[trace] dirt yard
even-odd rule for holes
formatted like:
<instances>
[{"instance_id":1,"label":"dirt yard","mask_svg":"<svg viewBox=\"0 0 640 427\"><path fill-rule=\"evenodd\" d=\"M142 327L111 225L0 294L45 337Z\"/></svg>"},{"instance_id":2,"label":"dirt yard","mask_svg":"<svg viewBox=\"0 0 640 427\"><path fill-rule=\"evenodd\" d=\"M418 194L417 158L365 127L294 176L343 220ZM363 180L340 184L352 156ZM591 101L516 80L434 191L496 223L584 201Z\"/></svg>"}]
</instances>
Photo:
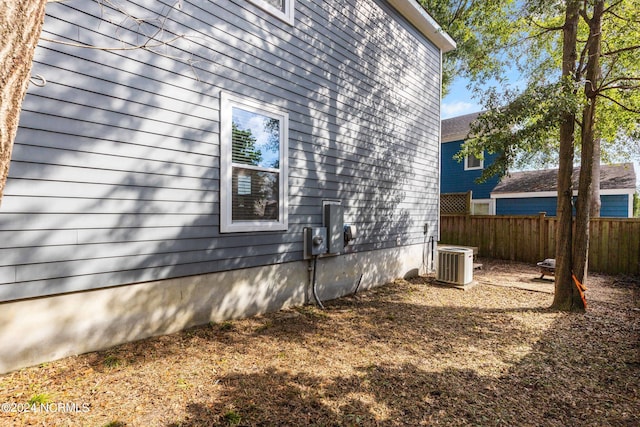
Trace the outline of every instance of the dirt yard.
<instances>
[{"instance_id":1,"label":"dirt yard","mask_svg":"<svg viewBox=\"0 0 640 427\"><path fill-rule=\"evenodd\" d=\"M437 285L431 277L397 281L370 291L326 303L325 312L310 305L243 320L207 325L179 333L122 345L109 350L72 357L0 376L0 425L85 426L411 426L423 425L544 426L640 426L640 279L594 275L587 281L589 309L585 315L551 312L553 282L536 280L539 270L529 265L481 260L485 268L476 272L477 286L465 291Z\"/></svg>"}]
</instances>

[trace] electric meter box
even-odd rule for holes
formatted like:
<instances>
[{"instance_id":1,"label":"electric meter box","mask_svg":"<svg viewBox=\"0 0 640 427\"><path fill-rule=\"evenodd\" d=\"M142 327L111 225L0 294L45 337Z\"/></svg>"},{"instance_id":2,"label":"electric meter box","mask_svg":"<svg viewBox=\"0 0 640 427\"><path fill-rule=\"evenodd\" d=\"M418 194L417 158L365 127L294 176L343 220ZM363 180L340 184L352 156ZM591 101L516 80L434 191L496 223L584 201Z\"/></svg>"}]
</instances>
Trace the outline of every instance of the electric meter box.
<instances>
[{"instance_id":1,"label":"electric meter box","mask_svg":"<svg viewBox=\"0 0 640 427\"><path fill-rule=\"evenodd\" d=\"M341 253L344 247L344 223L343 214L344 210L342 204L324 204L324 219L327 232L327 252L330 254L337 254Z\"/></svg>"},{"instance_id":2,"label":"electric meter box","mask_svg":"<svg viewBox=\"0 0 640 427\"><path fill-rule=\"evenodd\" d=\"M351 225L345 224L344 227L344 245L346 246L350 244L356 238L357 234L357 230L355 225Z\"/></svg>"},{"instance_id":3,"label":"electric meter box","mask_svg":"<svg viewBox=\"0 0 640 427\"><path fill-rule=\"evenodd\" d=\"M305 229L305 257L316 256L324 254L327 252L327 229L324 227L309 227Z\"/></svg>"}]
</instances>

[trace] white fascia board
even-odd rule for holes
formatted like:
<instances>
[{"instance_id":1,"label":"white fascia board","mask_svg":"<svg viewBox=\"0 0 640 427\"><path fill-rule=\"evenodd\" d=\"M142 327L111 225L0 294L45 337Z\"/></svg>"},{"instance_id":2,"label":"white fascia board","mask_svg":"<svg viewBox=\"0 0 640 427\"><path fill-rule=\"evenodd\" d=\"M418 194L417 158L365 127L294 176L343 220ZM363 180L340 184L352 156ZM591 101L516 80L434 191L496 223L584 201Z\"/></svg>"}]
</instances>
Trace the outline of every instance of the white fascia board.
<instances>
[{"instance_id":1,"label":"white fascia board","mask_svg":"<svg viewBox=\"0 0 640 427\"><path fill-rule=\"evenodd\" d=\"M461 131L463 132L458 132L454 134L447 135L446 137L442 138L441 143L446 143L460 141L465 141L467 140L469 136L469 132L467 131Z\"/></svg>"},{"instance_id":2,"label":"white fascia board","mask_svg":"<svg viewBox=\"0 0 640 427\"><path fill-rule=\"evenodd\" d=\"M626 194L632 196L635 194L635 189L621 189L615 190L617 189L613 189L609 190L600 190L600 194L603 195L622 195Z\"/></svg>"},{"instance_id":3,"label":"white fascia board","mask_svg":"<svg viewBox=\"0 0 640 427\"><path fill-rule=\"evenodd\" d=\"M501 193L490 193L490 197L494 199L509 198L532 198L553 197L557 197L557 191L545 191L543 192L535 192ZM603 190L600 190L600 195L633 195L635 191L632 189L607 189ZM573 192L573 196L577 196L579 191L575 190Z\"/></svg>"},{"instance_id":4,"label":"white fascia board","mask_svg":"<svg viewBox=\"0 0 640 427\"><path fill-rule=\"evenodd\" d=\"M555 191L545 191L543 192L530 192L508 193L495 193L491 192L490 197L495 199L506 198L533 198L552 197L556 197L558 193ZM574 191L574 196L577 195L577 191Z\"/></svg>"},{"instance_id":5,"label":"white fascia board","mask_svg":"<svg viewBox=\"0 0 640 427\"><path fill-rule=\"evenodd\" d=\"M456 48L456 43L422 7L414 0L388 0L388 2L410 22L426 37L431 41L444 53L452 50Z\"/></svg>"}]
</instances>

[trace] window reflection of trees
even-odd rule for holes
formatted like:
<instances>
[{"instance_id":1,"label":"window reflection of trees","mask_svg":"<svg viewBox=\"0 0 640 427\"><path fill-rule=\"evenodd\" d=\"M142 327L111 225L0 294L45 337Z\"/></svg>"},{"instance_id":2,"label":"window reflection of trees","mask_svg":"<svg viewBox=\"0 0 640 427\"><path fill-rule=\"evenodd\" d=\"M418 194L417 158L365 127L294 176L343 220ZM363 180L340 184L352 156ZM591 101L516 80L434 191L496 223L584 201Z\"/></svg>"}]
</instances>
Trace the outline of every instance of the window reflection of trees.
<instances>
[{"instance_id":1,"label":"window reflection of trees","mask_svg":"<svg viewBox=\"0 0 640 427\"><path fill-rule=\"evenodd\" d=\"M267 3L273 6L279 10L282 11L286 10L285 9L285 1L287 0L265 0L266 2Z\"/></svg>"},{"instance_id":2,"label":"window reflection of trees","mask_svg":"<svg viewBox=\"0 0 640 427\"><path fill-rule=\"evenodd\" d=\"M232 162L237 163L258 166L262 159L262 155L256 146L256 139L252 134L251 130L247 129L240 129L238 123L234 121L232 124Z\"/></svg>"},{"instance_id":3,"label":"window reflection of trees","mask_svg":"<svg viewBox=\"0 0 640 427\"><path fill-rule=\"evenodd\" d=\"M232 161L233 165L232 180L232 221L253 220L278 220L279 178L279 173L274 171L268 171L239 167L235 165L248 165L260 168L279 169L280 127L279 120L244 111L241 112L245 120L234 120L232 124ZM242 121L247 122L249 118L262 119L262 129L250 128L244 128ZM262 134L254 135L254 131ZM262 145L258 141L263 141Z\"/></svg>"}]
</instances>

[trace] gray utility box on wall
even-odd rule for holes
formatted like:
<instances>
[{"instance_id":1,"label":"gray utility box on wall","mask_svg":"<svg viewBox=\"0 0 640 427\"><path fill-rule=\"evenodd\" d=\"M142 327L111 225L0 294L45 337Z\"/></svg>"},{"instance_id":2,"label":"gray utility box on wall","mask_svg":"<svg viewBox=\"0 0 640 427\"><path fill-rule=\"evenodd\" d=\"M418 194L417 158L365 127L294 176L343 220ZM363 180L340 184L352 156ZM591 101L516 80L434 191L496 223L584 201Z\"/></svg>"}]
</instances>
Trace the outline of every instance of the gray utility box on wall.
<instances>
[{"instance_id":1,"label":"gray utility box on wall","mask_svg":"<svg viewBox=\"0 0 640 427\"><path fill-rule=\"evenodd\" d=\"M343 206L339 204L331 204L324 204L324 220L327 233L327 252L330 254L338 254L342 252L344 248L344 229Z\"/></svg>"},{"instance_id":2,"label":"gray utility box on wall","mask_svg":"<svg viewBox=\"0 0 640 427\"><path fill-rule=\"evenodd\" d=\"M324 255L327 251L327 229L324 227L306 227L305 230L305 257Z\"/></svg>"}]
</instances>

